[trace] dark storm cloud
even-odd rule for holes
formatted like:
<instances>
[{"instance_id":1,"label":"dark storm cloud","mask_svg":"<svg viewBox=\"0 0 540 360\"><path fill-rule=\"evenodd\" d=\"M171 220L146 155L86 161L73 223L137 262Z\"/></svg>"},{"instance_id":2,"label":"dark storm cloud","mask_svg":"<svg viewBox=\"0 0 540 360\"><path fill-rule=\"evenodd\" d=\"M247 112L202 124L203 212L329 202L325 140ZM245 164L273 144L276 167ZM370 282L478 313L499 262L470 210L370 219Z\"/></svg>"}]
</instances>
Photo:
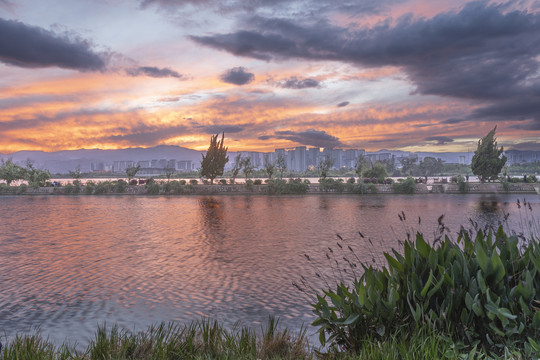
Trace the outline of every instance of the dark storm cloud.
<instances>
[{"instance_id":1,"label":"dark storm cloud","mask_svg":"<svg viewBox=\"0 0 540 360\"><path fill-rule=\"evenodd\" d=\"M297 132L293 131L276 131L273 136L269 135L261 136L258 138L261 140L267 140L272 138L288 140L294 142L304 145L317 147L321 147L332 148L343 145L338 138L329 134L324 131L309 129L309 130Z\"/></svg>"},{"instance_id":2,"label":"dark storm cloud","mask_svg":"<svg viewBox=\"0 0 540 360\"><path fill-rule=\"evenodd\" d=\"M507 150L511 150L530 151L538 151L538 150L540 146L540 142L534 142L530 141L532 142L525 142L517 144L512 145L511 144Z\"/></svg>"},{"instance_id":3,"label":"dark storm cloud","mask_svg":"<svg viewBox=\"0 0 540 360\"><path fill-rule=\"evenodd\" d=\"M516 124L509 126L509 127L514 129L532 131L540 131L540 122L536 122L528 121L529 122L517 123Z\"/></svg>"},{"instance_id":4,"label":"dark storm cloud","mask_svg":"<svg viewBox=\"0 0 540 360\"><path fill-rule=\"evenodd\" d=\"M347 101L345 101L340 103L336 106L339 107L344 107L350 104L349 103L348 101Z\"/></svg>"},{"instance_id":5,"label":"dark storm cloud","mask_svg":"<svg viewBox=\"0 0 540 360\"><path fill-rule=\"evenodd\" d=\"M247 69L243 67L236 67L229 70L223 74L220 78L224 82L229 83L237 85L244 85L249 83L253 81L255 77L253 73L246 72Z\"/></svg>"},{"instance_id":6,"label":"dark storm cloud","mask_svg":"<svg viewBox=\"0 0 540 360\"><path fill-rule=\"evenodd\" d=\"M74 111L69 111L47 114L45 114L38 110L36 114L27 116L17 116L8 121L4 121L0 122L0 132L6 131L30 129L39 128L39 127L53 123L57 125L69 119L84 119L88 117L92 117L98 115L112 115L116 113L108 110L81 109Z\"/></svg>"},{"instance_id":7,"label":"dark storm cloud","mask_svg":"<svg viewBox=\"0 0 540 360\"><path fill-rule=\"evenodd\" d=\"M92 51L89 41L77 38L74 39L59 35L39 27L30 26L18 21L7 20L0 18L0 62L16 66L29 68L57 67L85 71L93 71L104 70L106 65L102 55Z\"/></svg>"},{"instance_id":8,"label":"dark storm cloud","mask_svg":"<svg viewBox=\"0 0 540 360\"><path fill-rule=\"evenodd\" d=\"M370 28L346 28L334 26L322 21L307 25L289 19L253 17L244 29L232 33L191 37L195 42L236 55L266 60L297 59L341 61L369 67L395 66L401 67L416 86L416 93L463 98L486 104L483 117L490 111L495 112L493 105L503 99L509 103L526 95L533 100L528 113L521 109L508 113L508 120L518 120L523 116L536 118L536 109L532 104L540 104L540 79L538 75L540 48L540 13L530 14L524 11L503 12L505 7L479 2L468 3L460 12L441 13L429 19L405 16L394 22L381 22Z\"/></svg>"},{"instance_id":9,"label":"dark storm cloud","mask_svg":"<svg viewBox=\"0 0 540 360\"><path fill-rule=\"evenodd\" d=\"M284 79L278 82L277 85L282 88L297 89L313 88L317 88L321 85L320 84L317 80L308 78L303 79L299 79L295 76L293 76L287 79Z\"/></svg>"},{"instance_id":10,"label":"dark storm cloud","mask_svg":"<svg viewBox=\"0 0 540 360\"><path fill-rule=\"evenodd\" d=\"M143 145L148 146L162 144L165 140L186 134L188 130L185 126L181 125L164 127L150 126L142 123L135 127L130 129L121 128L117 131L125 134L104 136L99 139L102 141L108 141L118 143Z\"/></svg>"},{"instance_id":11,"label":"dark storm cloud","mask_svg":"<svg viewBox=\"0 0 540 360\"><path fill-rule=\"evenodd\" d=\"M201 130L205 133L207 134L228 133L237 133L241 132L245 130L245 126L239 125L210 125L206 126L197 126L196 128Z\"/></svg>"},{"instance_id":12,"label":"dark storm cloud","mask_svg":"<svg viewBox=\"0 0 540 360\"><path fill-rule=\"evenodd\" d=\"M445 136L431 136L425 138L424 141L436 141L437 143L437 145L443 145L454 141L453 139Z\"/></svg>"},{"instance_id":13,"label":"dark storm cloud","mask_svg":"<svg viewBox=\"0 0 540 360\"><path fill-rule=\"evenodd\" d=\"M443 124L457 124L466 121L465 119L455 118L451 118L444 120L439 123Z\"/></svg>"},{"instance_id":14,"label":"dark storm cloud","mask_svg":"<svg viewBox=\"0 0 540 360\"><path fill-rule=\"evenodd\" d=\"M173 77L176 78L183 78L183 75L175 71L168 68L163 68L144 66L142 67L133 68L129 69L126 69L126 73L131 76L138 76L142 75L157 78Z\"/></svg>"},{"instance_id":15,"label":"dark storm cloud","mask_svg":"<svg viewBox=\"0 0 540 360\"><path fill-rule=\"evenodd\" d=\"M475 117L484 118L489 118L499 120L505 120L509 118L517 120L534 119L540 124L540 91L536 94L532 93L508 98L509 99L504 99L490 106L477 109L472 113Z\"/></svg>"}]
</instances>

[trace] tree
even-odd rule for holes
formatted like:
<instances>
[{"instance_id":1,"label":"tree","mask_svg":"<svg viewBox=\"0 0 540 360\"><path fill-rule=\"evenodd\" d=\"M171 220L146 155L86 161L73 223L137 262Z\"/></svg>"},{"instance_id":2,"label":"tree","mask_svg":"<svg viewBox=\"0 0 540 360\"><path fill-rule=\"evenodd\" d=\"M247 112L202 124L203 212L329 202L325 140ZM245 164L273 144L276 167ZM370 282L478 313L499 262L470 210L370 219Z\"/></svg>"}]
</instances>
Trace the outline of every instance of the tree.
<instances>
[{"instance_id":1,"label":"tree","mask_svg":"<svg viewBox=\"0 0 540 360\"><path fill-rule=\"evenodd\" d=\"M248 179L252 174L254 170L254 167L251 162L251 158L247 157L243 159L242 169L244 173L246 179Z\"/></svg>"},{"instance_id":2,"label":"tree","mask_svg":"<svg viewBox=\"0 0 540 360\"><path fill-rule=\"evenodd\" d=\"M367 163L366 159L361 153L357 158L355 162L355 172L359 178L360 179L362 175L363 169L366 167Z\"/></svg>"},{"instance_id":3,"label":"tree","mask_svg":"<svg viewBox=\"0 0 540 360\"><path fill-rule=\"evenodd\" d=\"M334 159L329 156L325 156L327 157L322 158L319 163L317 167L319 173L320 179L326 179L327 176L330 169L333 165L334 163Z\"/></svg>"},{"instance_id":4,"label":"tree","mask_svg":"<svg viewBox=\"0 0 540 360\"><path fill-rule=\"evenodd\" d=\"M18 180L24 179L25 175L25 169L22 167L14 163L10 159L5 162L2 158L2 162L0 168L0 179L4 179L9 187L12 182Z\"/></svg>"},{"instance_id":5,"label":"tree","mask_svg":"<svg viewBox=\"0 0 540 360\"><path fill-rule=\"evenodd\" d=\"M428 176L436 175L437 174L443 171L444 165L441 159L440 158L436 159L433 157L426 157L420 162L419 169L419 175Z\"/></svg>"},{"instance_id":6,"label":"tree","mask_svg":"<svg viewBox=\"0 0 540 360\"><path fill-rule=\"evenodd\" d=\"M165 175L167 179L168 183L173 174L175 174L176 170L175 169L170 167L167 167L163 170L165 171Z\"/></svg>"},{"instance_id":7,"label":"tree","mask_svg":"<svg viewBox=\"0 0 540 360\"><path fill-rule=\"evenodd\" d=\"M386 167L383 163L379 162L378 162L373 165L373 167L365 172L364 175L369 178L374 178L378 179L380 178L384 178L388 176L387 172Z\"/></svg>"},{"instance_id":8,"label":"tree","mask_svg":"<svg viewBox=\"0 0 540 360\"><path fill-rule=\"evenodd\" d=\"M232 174L231 176L232 184L234 184L235 180L243 166L243 161L241 153L238 153L235 159L235 163L232 169Z\"/></svg>"},{"instance_id":9,"label":"tree","mask_svg":"<svg viewBox=\"0 0 540 360\"><path fill-rule=\"evenodd\" d=\"M211 184L213 184L213 180L218 176L223 175L225 165L229 159L227 153L228 148L224 146L224 133L222 133L222 138L218 142L218 134L211 137L210 144L208 149L205 155L202 155L201 170L201 176L205 177L209 179Z\"/></svg>"},{"instance_id":10,"label":"tree","mask_svg":"<svg viewBox=\"0 0 540 360\"><path fill-rule=\"evenodd\" d=\"M495 136L496 129L496 125L487 135L479 140L477 150L476 150L472 159L471 167L473 174L477 175L482 182L489 180L493 180L497 179L498 175L505 164L507 160L506 156L502 155L504 150L503 147L498 148Z\"/></svg>"},{"instance_id":11,"label":"tree","mask_svg":"<svg viewBox=\"0 0 540 360\"><path fill-rule=\"evenodd\" d=\"M126 168L126 175L128 179L128 184L131 184L131 180L135 177L138 171L139 171L141 167L142 166L138 165L135 167L130 167Z\"/></svg>"},{"instance_id":12,"label":"tree","mask_svg":"<svg viewBox=\"0 0 540 360\"><path fill-rule=\"evenodd\" d=\"M284 178L283 177L283 173L286 169L286 161L284 156L282 155L284 154L279 154L276 160L275 165L276 170L280 173L280 179Z\"/></svg>"},{"instance_id":13,"label":"tree","mask_svg":"<svg viewBox=\"0 0 540 360\"><path fill-rule=\"evenodd\" d=\"M78 165L73 171L69 171L69 175L74 179L74 184L79 184L80 182L80 180L79 180L82 176L80 169L80 165Z\"/></svg>"},{"instance_id":14,"label":"tree","mask_svg":"<svg viewBox=\"0 0 540 360\"><path fill-rule=\"evenodd\" d=\"M51 173L47 170L43 170L35 168L32 161L29 158L26 163L26 169L24 169L24 178L28 181L29 186L36 187L41 187L45 186L47 181L51 178Z\"/></svg>"},{"instance_id":15,"label":"tree","mask_svg":"<svg viewBox=\"0 0 540 360\"><path fill-rule=\"evenodd\" d=\"M270 161L269 156L269 154L265 154L264 159L264 167L269 179L272 179L272 177L276 167L274 163Z\"/></svg>"}]
</instances>

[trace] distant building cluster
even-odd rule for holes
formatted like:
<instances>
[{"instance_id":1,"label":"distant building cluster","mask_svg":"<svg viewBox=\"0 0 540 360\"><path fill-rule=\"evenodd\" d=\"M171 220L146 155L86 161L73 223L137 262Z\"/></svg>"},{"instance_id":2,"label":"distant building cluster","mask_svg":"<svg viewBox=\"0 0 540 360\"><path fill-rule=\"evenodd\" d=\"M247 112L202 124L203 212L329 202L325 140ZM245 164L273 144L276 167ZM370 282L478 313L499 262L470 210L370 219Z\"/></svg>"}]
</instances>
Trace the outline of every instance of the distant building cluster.
<instances>
[{"instance_id":1,"label":"distant building cluster","mask_svg":"<svg viewBox=\"0 0 540 360\"><path fill-rule=\"evenodd\" d=\"M139 166L141 167L137 174L140 175L163 175L172 169L175 172L187 172L196 170L200 165L200 163L196 163L190 160L161 159L157 160L131 161L128 160L124 161L114 161L111 163L98 162L100 163L91 163L91 172L103 172L124 173L129 168Z\"/></svg>"},{"instance_id":2,"label":"distant building cluster","mask_svg":"<svg viewBox=\"0 0 540 360\"><path fill-rule=\"evenodd\" d=\"M263 168L266 157L270 163L275 163L278 157L282 156L285 160L286 165L288 170L302 172L307 170L316 168L321 161L325 159L332 159L332 169L347 168L354 168L358 157L363 156L369 163L374 163L378 161L399 161L400 157L396 158L391 152L385 152L367 153L362 149L350 149L346 150L338 149L324 148L321 152L321 148L307 148L305 145L288 149L277 149L273 152L266 153L256 152L240 152L244 158L249 157L254 168ZM231 169L234 165L234 157L227 165L225 169Z\"/></svg>"},{"instance_id":3,"label":"distant building cluster","mask_svg":"<svg viewBox=\"0 0 540 360\"><path fill-rule=\"evenodd\" d=\"M389 151L367 152L362 149L355 149L309 148L305 146L277 149L273 152L229 152L229 161L226 165L225 170L234 168L236 155L241 154L242 158L249 158L254 169L260 169L264 167L265 161L275 163L279 157L283 157L287 168L292 171L301 172L316 169L319 163L325 159L331 159L333 169L346 168L354 168L358 157L363 156L366 162L373 164L377 162L393 163L396 168L401 168L404 159L407 159L409 164L418 164L427 156L442 160L446 163L453 163L467 165L471 163L473 153L413 153L398 151ZM124 173L127 168L141 166L138 175L163 175L172 169L175 172L186 172L195 171L200 168L200 161L171 159L158 159L154 160L134 161L114 161L110 163L103 162L91 163L91 172L103 172ZM510 150L505 152L508 159L507 165L536 162L540 161L540 151L522 151Z\"/></svg>"}]
</instances>

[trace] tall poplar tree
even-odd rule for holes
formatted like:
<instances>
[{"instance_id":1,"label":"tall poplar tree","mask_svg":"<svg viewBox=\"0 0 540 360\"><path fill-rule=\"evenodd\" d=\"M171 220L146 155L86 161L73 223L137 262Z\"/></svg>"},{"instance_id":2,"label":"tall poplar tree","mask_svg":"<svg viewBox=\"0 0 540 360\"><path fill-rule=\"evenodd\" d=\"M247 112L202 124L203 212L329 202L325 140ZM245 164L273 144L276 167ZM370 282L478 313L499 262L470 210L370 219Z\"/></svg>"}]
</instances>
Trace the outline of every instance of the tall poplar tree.
<instances>
[{"instance_id":1,"label":"tall poplar tree","mask_svg":"<svg viewBox=\"0 0 540 360\"><path fill-rule=\"evenodd\" d=\"M473 174L477 175L482 182L489 180L493 180L497 179L498 175L505 164L507 160L506 156L502 155L504 150L503 147L498 148L495 136L496 129L496 125L487 135L479 140L477 150L476 150L472 159L471 167Z\"/></svg>"},{"instance_id":2,"label":"tall poplar tree","mask_svg":"<svg viewBox=\"0 0 540 360\"><path fill-rule=\"evenodd\" d=\"M229 159L227 155L228 147L224 147L224 134L223 132L221 140L218 140L218 134L212 136L210 141L210 145L205 155L202 155L201 170L201 176L208 178L212 185L214 179L218 176L223 175L225 165Z\"/></svg>"}]
</instances>

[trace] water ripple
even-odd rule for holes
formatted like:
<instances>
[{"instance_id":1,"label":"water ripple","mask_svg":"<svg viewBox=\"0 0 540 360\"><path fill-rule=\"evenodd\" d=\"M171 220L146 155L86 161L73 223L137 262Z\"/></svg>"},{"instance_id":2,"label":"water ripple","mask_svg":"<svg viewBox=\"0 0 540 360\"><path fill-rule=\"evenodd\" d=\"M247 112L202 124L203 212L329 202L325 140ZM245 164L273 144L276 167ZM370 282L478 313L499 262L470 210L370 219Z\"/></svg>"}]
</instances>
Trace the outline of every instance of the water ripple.
<instances>
[{"instance_id":1,"label":"water ripple","mask_svg":"<svg viewBox=\"0 0 540 360\"><path fill-rule=\"evenodd\" d=\"M312 320L308 300L291 285L303 275L318 288L325 285L314 275L315 271L332 275L322 257L328 247L336 247L336 233L341 234L363 262L380 261L383 252L397 246L397 238L403 239L406 229L396 215L403 209L412 220L422 216L422 230L427 234L434 231L437 217L444 212L446 224L454 231L470 217L483 222L497 222L505 212L516 213L513 198L499 197L433 195L428 197L386 196L349 197L339 196L269 197L265 196L113 197L84 196L64 197L0 197L0 329L9 336L39 328L57 342L68 340L83 343L92 338L98 324L117 323L130 329L143 328L160 321L189 321L211 316L231 326L238 320L244 325L261 326L270 314L280 317L283 325L296 329ZM527 200L538 210L539 197L529 196ZM374 245L359 237L358 230L371 238ZM312 255L312 264L304 259L303 253Z\"/></svg>"}]
</instances>

